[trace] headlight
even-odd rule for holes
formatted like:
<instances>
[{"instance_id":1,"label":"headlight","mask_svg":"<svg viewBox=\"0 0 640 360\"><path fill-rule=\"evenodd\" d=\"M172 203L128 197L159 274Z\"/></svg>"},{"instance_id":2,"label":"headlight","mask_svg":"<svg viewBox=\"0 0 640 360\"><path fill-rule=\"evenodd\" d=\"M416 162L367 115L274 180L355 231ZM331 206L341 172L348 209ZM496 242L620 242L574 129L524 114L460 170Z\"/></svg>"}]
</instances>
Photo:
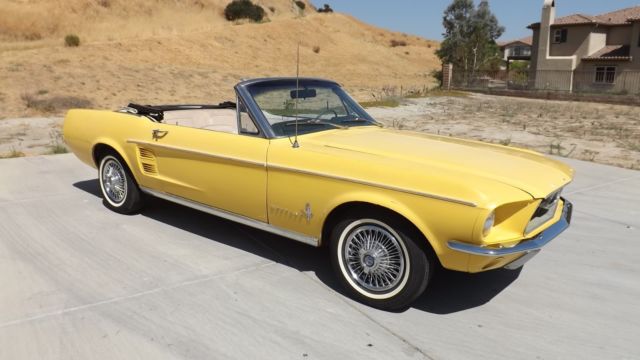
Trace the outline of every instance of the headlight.
<instances>
[{"instance_id":1,"label":"headlight","mask_svg":"<svg viewBox=\"0 0 640 360\"><path fill-rule=\"evenodd\" d=\"M484 237L488 236L495 223L495 211L492 211L487 218L484 223L483 230L483 235Z\"/></svg>"}]
</instances>

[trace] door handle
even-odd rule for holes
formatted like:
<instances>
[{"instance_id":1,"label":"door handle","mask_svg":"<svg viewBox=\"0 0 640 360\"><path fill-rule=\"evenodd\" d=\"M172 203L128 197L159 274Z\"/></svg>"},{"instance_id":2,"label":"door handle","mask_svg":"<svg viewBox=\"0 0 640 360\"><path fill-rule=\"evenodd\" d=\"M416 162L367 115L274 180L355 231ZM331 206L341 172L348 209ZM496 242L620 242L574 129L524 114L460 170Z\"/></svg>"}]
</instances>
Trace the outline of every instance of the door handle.
<instances>
[{"instance_id":1,"label":"door handle","mask_svg":"<svg viewBox=\"0 0 640 360\"><path fill-rule=\"evenodd\" d=\"M152 132L152 136L155 141L156 139L156 141L165 137L168 133L168 131L164 131L159 129L154 129Z\"/></svg>"}]
</instances>

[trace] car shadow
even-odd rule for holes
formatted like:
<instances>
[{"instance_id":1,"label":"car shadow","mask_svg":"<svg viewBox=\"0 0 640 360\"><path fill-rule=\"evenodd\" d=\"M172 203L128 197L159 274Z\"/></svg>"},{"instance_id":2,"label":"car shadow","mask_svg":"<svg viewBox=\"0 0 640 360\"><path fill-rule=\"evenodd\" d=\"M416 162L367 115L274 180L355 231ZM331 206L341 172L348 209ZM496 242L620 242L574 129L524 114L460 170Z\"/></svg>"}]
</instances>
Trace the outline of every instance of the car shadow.
<instances>
[{"instance_id":1,"label":"car shadow","mask_svg":"<svg viewBox=\"0 0 640 360\"><path fill-rule=\"evenodd\" d=\"M346 296L343 290L332 271L327 247L316 248L269 233L220 218L157 198L149 197L147 206L141 211L140 215L214 241L251 253L255 255L296 269L302 272L313 272L321 282L336 292ZM434 314L449 314L474 308L487 303L505 289L518 278L520 271L498 270L477 274L469 274L451 271L438 267L427 290L411 307ZM73 183L74 187L102 199L97 179Z\"/></svg>"}]
</instances>

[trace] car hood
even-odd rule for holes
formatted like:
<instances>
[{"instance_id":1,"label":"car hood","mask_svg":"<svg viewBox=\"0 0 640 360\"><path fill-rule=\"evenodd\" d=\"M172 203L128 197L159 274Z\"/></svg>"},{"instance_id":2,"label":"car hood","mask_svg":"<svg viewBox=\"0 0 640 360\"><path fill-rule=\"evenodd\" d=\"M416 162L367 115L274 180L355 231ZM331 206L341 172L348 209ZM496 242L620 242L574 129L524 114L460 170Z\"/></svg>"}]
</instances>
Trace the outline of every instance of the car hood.
<instances>
[{"instance_id":1,"label":"car hood","mask_svg":"<svg viewBox=\"0 0 640 360\"><path fill-rule=\"evenodd\" d=\"M468 174L470 181L479 177L511 186L521 190L536 198L543 198L570 182L573 176L573 169L562 163L535 152L511 147L415 132L369 127L364 127L316 133L306 139L316 147L339 150L345 155L349 153L360 154L367 154L386 159L395 164L403 164L407 167L418 167L431 173L437 171L441 177L444 172L456 176Z\"/></svg>"}]
</instances>

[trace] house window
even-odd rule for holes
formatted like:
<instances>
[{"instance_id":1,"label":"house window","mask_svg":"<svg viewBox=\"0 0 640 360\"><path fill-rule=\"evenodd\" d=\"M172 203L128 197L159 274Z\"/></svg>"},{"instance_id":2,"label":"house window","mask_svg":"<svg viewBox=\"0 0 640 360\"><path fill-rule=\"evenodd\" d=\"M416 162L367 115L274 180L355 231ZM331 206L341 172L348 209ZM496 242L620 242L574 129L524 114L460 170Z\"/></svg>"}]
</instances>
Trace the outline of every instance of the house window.
<instances>
[{"instance_id":1,"label":"house window","mask_svg":"<svg viewBox=\"0 0 640 360\"><path fill-rule=\"evenodd\" d=\"M553 42L557 44L560 43L566 43L567 41L568 33L568 29L558 29L554 31L553 36Z\"/></svg>"},{"instance_id":2,"label":"house window","mask_svg":"<svg viewBox=\"0 0 640 360\"><path fill-rule=\"evenodd\" d=\"M514 48L514 56L522 56L523 54L523 48L520 46L518 46Z\"/></svg>"},{"instance_id":3,"label":"house window","mask_svg":"<svg viewBox=\"0 0 640 360\"><path fill-rule=\"evenodd\" d=\"M595 73L595 83L602 84L611 84L615 83L616 67L614 66L597 66Z\"/></svg>"}]
</instances>

